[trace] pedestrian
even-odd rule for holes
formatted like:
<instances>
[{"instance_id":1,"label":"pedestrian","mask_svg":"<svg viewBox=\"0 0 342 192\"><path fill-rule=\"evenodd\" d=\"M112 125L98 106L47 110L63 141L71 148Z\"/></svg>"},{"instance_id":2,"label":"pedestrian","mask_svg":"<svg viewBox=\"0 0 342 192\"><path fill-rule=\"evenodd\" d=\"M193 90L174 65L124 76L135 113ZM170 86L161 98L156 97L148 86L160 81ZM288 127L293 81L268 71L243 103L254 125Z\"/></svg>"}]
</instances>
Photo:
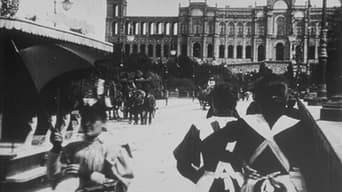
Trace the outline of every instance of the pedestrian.
<instances>
[{"instance_id":1,"label":"pedestrian","mask_svg":"<svg viewBox=\"0 0 342 192\"><path fill-rule=\"evenodd\" d=\"M119 144L114 144L110 141L114 139L108 135L110 134L105 133L106 119L106 115L105 106L98 102L93 105L81 107L80 111L81 115L81 124L85 135L82 141L71 143L63 147L63 138L59 132L55 131L52 133L51 142L54 146L48 154L47 171L48 178L51 182L52 188L57 191L69 191L77 189L82 189L92 187L101 186L107 183L115 183L115 191L123 192L126 191L133 178L133 174L131 164L131 157L127 151ZM78 181L77 183L71 182L71 185L69 181Z\"/></svg>"},{"instance_id":2,"label":"pedestrian","mask_svg":"<svg viewBox=\"0 0 342 192\"><path fill-rule=\"evenodd\" d=\"M314 168L311 164L313 160L313 140L312 135L313 131L302 119L295 119L287 116L285 107L287 102L288 87L285 81L279 75L269 74L261 79L256 85L255 90L255 101L259 108L260 113L256 114L247 115L236 121L228 123L226 127L215 133L203 141L203 150L207 152L210 156L216 156L220 153L224 152L226 143L231 142L237 142L234 152L234 155L244 177L244 184L241 190L243 192L262 192L267 191L304 192L307 188L306 181L312 181L312 177L315 175ZM211 150L214 145L216 150Z\"/></svg>"},{"instance_id":3,"label":"pedestrian","mask_svg":"<svg viewBox=\"0 0 342 192\"><path fill-rule=\"evenodd\" d=\"M238 181L242 181L242 177L237 176L231 165L232 156L231 153L234 148L234 143L230 143L226 146L231 150L221 154L221 156L211 156L202 150L202 141L214 132L219 130L231 121L237 121L238 115L235 109L238 100L237 91L233 90L232 86L228 84L216 84L212 92L210 102L210 109L207 115L207 119L193 124L183 140L174 151L174 155L177 161L177 168L180 174L191 181L196 185L196 191L206 192L213 191L224 191L224 189L231 191L239 190ZM223 178L221 176L224 170L228 171L229 177ZM216 150L214 147L209 150ZM204 160L200 160L202 156ZM223 183L229 183L226 185Z\"/></svg>"}]
</instances>

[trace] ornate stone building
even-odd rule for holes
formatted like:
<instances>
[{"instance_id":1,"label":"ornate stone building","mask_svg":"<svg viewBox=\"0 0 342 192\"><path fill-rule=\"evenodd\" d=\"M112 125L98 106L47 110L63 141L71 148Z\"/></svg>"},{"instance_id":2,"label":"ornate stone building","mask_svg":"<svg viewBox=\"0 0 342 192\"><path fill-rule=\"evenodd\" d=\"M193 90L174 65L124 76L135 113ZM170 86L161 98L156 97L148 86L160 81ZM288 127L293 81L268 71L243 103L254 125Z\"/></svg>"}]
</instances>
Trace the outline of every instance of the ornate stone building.
<instances>
[{"instance_id":1,"label":"ornate stone building","mask_svg":"<svg viewBox=\"0 0 342 192\"><path fill-rule=\"evenodd\" d=\"M170 50L175 50L177 55L186 55L200 61L206 61L215 64L222 64L247 66L246 63L257 63L264 60L271 65L279 63L286 64L296 59L304 64L318 63L318 55L321 14L321 8L312 8L310 3L304 6L295 5L295 0L267 0L267 5L243 8L217 7L211 7L205 2L190 2L187 7L179 7L178 17L126 17L127 0L107 0L107 25L106 40L117 44L121 41L125 53L142 52L155 59L166 58L170 55ZM126 35L134 35L134 40L130 42ZM333 14L334 8L328 8L328 14Z\"/></svg>"}]
</instances>

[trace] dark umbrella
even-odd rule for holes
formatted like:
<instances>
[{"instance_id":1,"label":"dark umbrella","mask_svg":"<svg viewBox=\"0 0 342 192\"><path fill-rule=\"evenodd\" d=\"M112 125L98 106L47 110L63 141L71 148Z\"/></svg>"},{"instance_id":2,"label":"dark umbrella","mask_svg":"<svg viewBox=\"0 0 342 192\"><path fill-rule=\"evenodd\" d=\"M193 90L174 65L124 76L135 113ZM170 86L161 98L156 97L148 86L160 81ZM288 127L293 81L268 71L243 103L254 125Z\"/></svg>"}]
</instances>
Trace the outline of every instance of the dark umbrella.
<instances>
[{"instance_id":1,"label":"dark umbrella","mask_svg":"<svg viewBox=\"0 0 342 192\"><path fill-rule=\"evenodd\" d=\"M81 49L77 49L76 47L69 47L62 45L37 45L24 49L19 52L30 74L35 86L39 92L48 84L58 77L67 74L71 72L83 71L85 70L94 69L96 63L101 59L101 55L90 55L90 52L88 53Z\"/></svg>"},{"instance_id":2,"label":"dark umbrella","mask_svg":"<svg viewBox=\"0 0 342 192\"><path fill-rule=\"evenodd\" d=\"M61 91L60 86L73 79L78 79L85 74L89 74L89 72L94 71L96 64L105 57L99 53L93 52L81 47L70 45L45 44L43 45L37 45L20 50L19 53L29 73L38 92L40 92L47 87L57 87L57 123L56 127L59 127L61 120Z\"/></svg>"}]
</instances>

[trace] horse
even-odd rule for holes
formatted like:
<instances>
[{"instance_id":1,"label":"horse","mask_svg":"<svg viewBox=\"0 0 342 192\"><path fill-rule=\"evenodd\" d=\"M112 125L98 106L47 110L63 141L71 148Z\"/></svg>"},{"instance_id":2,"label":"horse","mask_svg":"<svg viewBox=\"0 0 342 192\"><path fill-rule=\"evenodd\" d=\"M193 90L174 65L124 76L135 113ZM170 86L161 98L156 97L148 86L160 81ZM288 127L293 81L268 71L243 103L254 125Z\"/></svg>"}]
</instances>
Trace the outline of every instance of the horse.
<instances>
[{"instance_id":1,"label":"horse","mask_svg":"<svg viewBox=\"0 0 342 192\"><path fill-rule=\"evenodd\" d=\"M143 108L144 112L144 116L143 121L142 119L143 124L147 124L147 118L150 125L152 123L152 119L154 116L156 108L156 100L154 95L149 93L147 93L145 98L144 101Z\"/></svg>"},{"instance_id":2,"label":"horse","mask_svg":"<svg viewBox=\"0 0 342 192\"><path fill-rule=\"evenodd\" d=\"M139 89L134 89L129 92L129 97L127 101L127 106L129 114L129 121L132 122L132 118L134 118L134 124L138 124L139 118L140 115L141 123L142 125L143 123L143 121L142 120L144 116L143 114L144 110L144 103L146 94L143 90Z\"/></svg>"}]
</instances>

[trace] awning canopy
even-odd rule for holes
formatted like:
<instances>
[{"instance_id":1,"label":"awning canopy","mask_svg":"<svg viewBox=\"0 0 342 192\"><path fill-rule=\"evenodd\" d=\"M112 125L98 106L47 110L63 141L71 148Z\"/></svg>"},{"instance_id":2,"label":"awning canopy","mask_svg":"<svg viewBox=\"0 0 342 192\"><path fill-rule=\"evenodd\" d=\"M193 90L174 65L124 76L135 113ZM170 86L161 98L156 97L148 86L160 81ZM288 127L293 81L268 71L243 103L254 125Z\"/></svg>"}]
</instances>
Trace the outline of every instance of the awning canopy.
<instances>
[{"instance_id":1,"label":"awning canopy","mask_svg":"<svg viewBox=\"0 0 342 192\"><path fill-rule=\"evenodd\" d=\"M90 38L80 34L71 31L67 31L59 29L38 24L27 20L23 20L15 18L0 17L0 29L3 28L9 30L14 30L19 31L30 34L39 36L46 37L57 40L66 41L64 42L72 43L89 47L97 49L103 51L111 53L113 52L113 47L111 43L105 42Z\"/></svg>"}]
</instances>

